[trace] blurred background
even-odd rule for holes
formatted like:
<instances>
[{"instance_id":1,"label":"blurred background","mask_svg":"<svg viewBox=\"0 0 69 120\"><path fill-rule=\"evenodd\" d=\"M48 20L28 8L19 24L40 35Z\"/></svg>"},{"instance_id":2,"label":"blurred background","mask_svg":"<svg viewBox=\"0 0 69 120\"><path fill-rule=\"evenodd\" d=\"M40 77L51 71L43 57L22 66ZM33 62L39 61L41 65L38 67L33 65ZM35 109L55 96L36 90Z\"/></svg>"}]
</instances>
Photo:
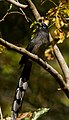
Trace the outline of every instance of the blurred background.
<instances>
[{"instance_id":1,"label":"blurred background","mask_svg":"<svg viewBox=\"0 0 69 120\"><path fill-rule=\"evenodd\" d=\"M54 78L46 71L37 64L33 62L33 64L30 79L28 82L29 86L25 94L25 96L24 98L21 112L32 111L36 110L38 108L42 107L46 107L50 108L50 110L47 114L46 116L45 114L39 119L42 120L69 120L69 101L65 94L60 90L59 92L58 89L61 86L59 86ZM21 55L13 51L11 51L7 49L6 49L1 53L0 54L0 105L2 109L3 115L4 117L8 115L9 116L11 112L12 103L14 98L15 91L18 83L19 77L21 73L21 70L19 65L19 61L21 57ZM6 17L4 21L0 22L0 37L1 37L7 41L19 46L24 47L26 47L30 40L31 33L32 31L30 28L31 21L34 21L34 18L29 8L26 8L24 11L31 20L29 23L25 20L24 16L22 16L18 14L11 14ZM54 7L54 4L51 2L47 0L43 5L41 5L41 1L39 0L38 1L34 0L33 1L42 17L43 16L45 16L47 11L52 7ZM69 44L68 39L61 44L59 44L59 47L69 67ZM4 1L0 1L0 20L5 15L10 4ZM62 74L62 73L59 66L57 61L55 59L51 61L49 61L47 60L48 63L53 66L56 70ZM18 8L13 5L12 10L18 10ZM58 4L58 0L54 0L55 3ZM19 2L23 3L25 2L21 1Z\"/></svg>"}]
</instances>

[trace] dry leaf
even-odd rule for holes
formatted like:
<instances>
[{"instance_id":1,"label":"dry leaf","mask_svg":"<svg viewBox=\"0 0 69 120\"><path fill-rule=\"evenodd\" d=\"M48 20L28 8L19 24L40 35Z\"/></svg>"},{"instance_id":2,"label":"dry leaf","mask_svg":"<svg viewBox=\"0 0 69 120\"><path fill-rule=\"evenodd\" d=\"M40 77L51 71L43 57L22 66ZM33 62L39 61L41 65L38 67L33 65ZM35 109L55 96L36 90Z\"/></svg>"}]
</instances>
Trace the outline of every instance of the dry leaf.
<instances>
[{"instance_id":1,"label":"dry leaf","mask_svg":"<svg viewBox=\"0 0 69 120\"><path fill-rule=\"evenodd\" d=\"M67 39L69 36L69 30L67 33Z\"/></svg>"},{"instance_id":2,"label":"dry leaf","mask_svg":"<svg viewBox=\"0 0 69 120\"><path fill-rule=\"evenodd\" d=\"M32 113L30 112L25 112L27 113L20 114L18 118L15 120L20 120L28 117L29 118L33 117L32 116Z\"/></svg>"},{"instance_id":3,"label":"dry leaf","mask_svg":"<svg viewBox=\"0 0 69 120\"><path fill-rule=\"evenodd\" d=\"M57 29L54 31L55 35L56 41L58 44L63 42L65 38L65 36L64 32L60 29Z\"/></svg>"},{"instance_id":4,"label":"dry leaf","mask_svg":"<svg viewBox=\"0 0 69 120\"><path fill-rule=\"evenodd\" d=\"M57 16L56 15L55 23L57 28L60 29L61 28L60 21L59 17Z\"/></svg>"},{"instance_id":5,"label":"dry leaf","mask_svg":"<svg viewBox=\"0 0 69 120\"><path fill-rule=\"evenodd\" d=\"M60 32L59 35L59 39L58 43L62 43L64 41L65 37L64 32Z\"/></svg>"},{"instance_id":6,"label":"dry leaf","mask_svg":"<svg viewBox=\"0 0 69 120\"><path fill-rule=\"evenodd\" d=\"M54 59L53 54L53 50L51 46L50 48L46 50L44 54L47 59L49 60L53 60Z\"/></svg>"}]
</instances>

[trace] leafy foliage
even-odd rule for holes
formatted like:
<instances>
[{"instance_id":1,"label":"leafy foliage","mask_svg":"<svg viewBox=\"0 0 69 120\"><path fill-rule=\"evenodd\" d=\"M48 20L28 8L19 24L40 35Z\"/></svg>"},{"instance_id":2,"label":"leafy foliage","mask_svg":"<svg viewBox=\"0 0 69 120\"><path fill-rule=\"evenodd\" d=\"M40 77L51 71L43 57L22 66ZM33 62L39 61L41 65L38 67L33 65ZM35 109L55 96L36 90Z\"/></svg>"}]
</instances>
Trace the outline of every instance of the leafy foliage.
<instances>
[{"instance_id":1,"label":"leafy foliage","mask_svg":"<svg viewBox=\"0 0 69 120\"><path fill-rule=\"evenodd\" d=\"M54 24L55 25L54 36L55 42L58 43L62 43L67 36L68 38L67 33L69 31L65 31L65 26L69 27L68 19L69 17L69 6L68 2L67 4L65 0L65 2L60 0L59 3L59 5L54 8L52 8L48 11L47 15L49 20L50 20L51 24L51 28Z\"/></svg>"}]
</instances>

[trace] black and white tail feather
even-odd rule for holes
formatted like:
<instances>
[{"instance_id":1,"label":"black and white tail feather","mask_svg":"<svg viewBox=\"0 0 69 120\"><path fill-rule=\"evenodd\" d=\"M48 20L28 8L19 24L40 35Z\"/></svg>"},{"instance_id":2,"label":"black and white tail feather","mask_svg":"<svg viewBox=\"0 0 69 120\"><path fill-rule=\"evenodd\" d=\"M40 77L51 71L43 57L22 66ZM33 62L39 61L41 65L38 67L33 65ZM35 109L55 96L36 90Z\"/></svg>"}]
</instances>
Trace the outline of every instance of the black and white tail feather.
<instances>
[{"instance_id":1,"label":"black and white tail feather","mask_svg":"<svg viewBox=\"0 0 69 120\"><path fill-rule=\"evenodd\" d=\"M22 73L20 77L16 91L14 100L12 108L12 113L11 114L12 120L16 120L16 119L18 115L18 113L22 105L22 101L23 101L24 94L28 86L28 82L29 78L32 65L32 62L29 60L28 59L24 66Z\"/></svg>"},{"instance_id":2,"label":"black and white tail feather","mask_svg":"<svg viewBox=\"0 0 69 120\"><path fill-rule=\"evenodd\" d=\"M23 68L22 73L20 77L16 91L14 100L12 108L12 115L11 113L12 117L12 120L16 120L16 119L18 115L18 113L22 105L22 101L23 101L24 94L28 86L28 82L30 75L32 65L32 61L30 60L29 59L25 54L24 54L21 59L19 63ZM49 34L48 28L46 24L44 23L42 23L38 28L37 32L35 36L28 45L26 49L30 52L36 54L37 54L40 58L42 53L42 56L46 48L50 45Z\"/></svg>"}]
</instances>

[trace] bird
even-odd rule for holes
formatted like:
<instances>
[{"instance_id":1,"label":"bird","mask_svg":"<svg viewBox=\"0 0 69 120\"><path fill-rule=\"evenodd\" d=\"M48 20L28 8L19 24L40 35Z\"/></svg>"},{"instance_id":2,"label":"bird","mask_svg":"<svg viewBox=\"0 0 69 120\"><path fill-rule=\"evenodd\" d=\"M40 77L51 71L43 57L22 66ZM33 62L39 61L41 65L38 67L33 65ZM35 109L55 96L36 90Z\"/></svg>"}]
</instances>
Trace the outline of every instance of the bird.
<instances>
[{"instance_id":1,"label":"bird","mask_svg":"<svg viewBox=\"0 0 69 120\"><path fill-rule=\"evenodd\" d=\"M12 120L16 120L16 119L18 116L19 111L21 108L23 100L24 95L26 90L28 86L28 81L30 76L32 64L32 60L30 60L28 56L25 54L23 54L19 63L22 68L23 68L22 71L21 75L19 79L18 85L16 89L15 95L12 107L12 115L11 113ZM39 21L40 24L37 24L36 32L33 38L31 38L31 40L28 45L27 44L26 50L36 55L44 60L44 52L50 44L49 33L48 27L44 21Z\"/></svg>"}]
</instances>

